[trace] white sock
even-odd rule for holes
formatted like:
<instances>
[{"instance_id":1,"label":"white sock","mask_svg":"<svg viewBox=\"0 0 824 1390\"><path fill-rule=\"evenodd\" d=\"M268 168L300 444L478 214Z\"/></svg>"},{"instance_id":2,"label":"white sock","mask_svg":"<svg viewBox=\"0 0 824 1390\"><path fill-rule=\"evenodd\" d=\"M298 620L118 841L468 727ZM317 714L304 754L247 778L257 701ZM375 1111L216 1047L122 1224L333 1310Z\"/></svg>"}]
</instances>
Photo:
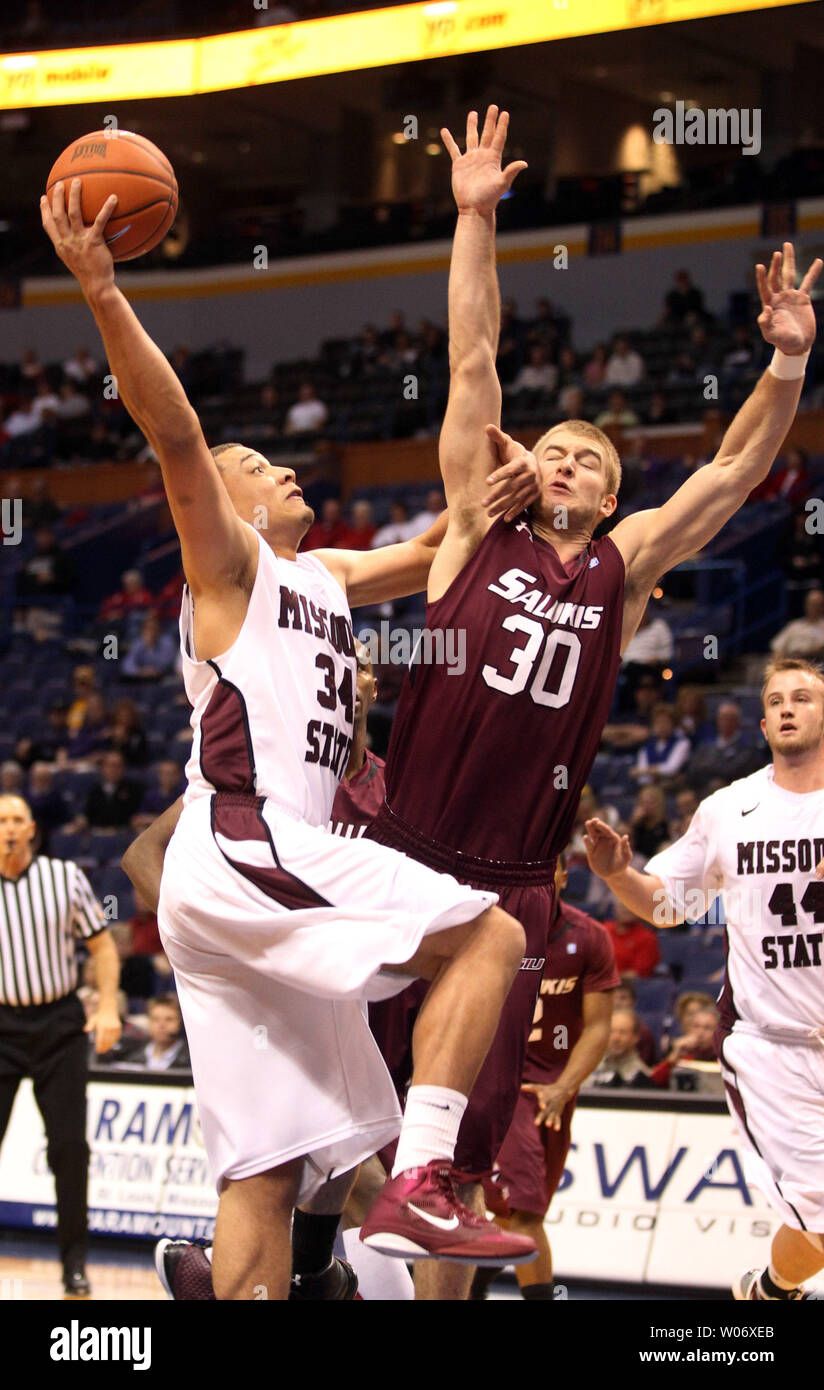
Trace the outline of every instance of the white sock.
<instances>
[{"instance_id":1,"label":"white sock","mask_svg":"<svg viewBox=\"0 0 824 1390\"><path fill-rule=\"evenodd\" d=\"M359 1240L359 1227L343 1231L343 1243L345 1257L354 1269L358 1278L358 1291L366 1301L413 1301L415 1292L413 1280L403 1260L384 1255Z\"/></svg>"},{"instance_id":2,"label":"white sock","mask_svg":"<svg viewBox=\"0 0 824 1390\"><path fill-rule=\"evenodd\" d=\"M417 1085L409 1087L392 1175L393 1178L404 1171L425 1165L434 1159L442 1159L452 1163L460 1124L467 1105L467 1097L449 1088L434 1086Z\"/></svg>"}]
</instances>

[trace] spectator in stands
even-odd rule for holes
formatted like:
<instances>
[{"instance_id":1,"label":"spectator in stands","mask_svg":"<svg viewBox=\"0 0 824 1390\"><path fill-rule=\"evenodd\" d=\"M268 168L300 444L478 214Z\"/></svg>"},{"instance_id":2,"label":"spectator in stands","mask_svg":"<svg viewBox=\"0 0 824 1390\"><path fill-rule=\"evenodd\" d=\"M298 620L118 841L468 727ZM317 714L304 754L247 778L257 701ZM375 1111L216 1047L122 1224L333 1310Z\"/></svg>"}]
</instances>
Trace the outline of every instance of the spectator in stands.
<instances>
[{"instance_id":1,"label":"spectator in stands","mask_svg":"<svg viewBox=\"0 0 824 1390\"><path fill-rule=\"evenodd\" d=\"M86 346L82 345L77 348L72 356L63 363L63 370L64 376L81 387L87 387L99 374L100 368Z\"/></svg>"},{"instance_id":2,"label":"spectator in stands","mask_svg":"<svg viewBox=\"0 0 824 1390\"><path fill-rule=\"evenodd\" d=\"M23 499L22 511L24 524L27 529L32 531L38 528L50 529L61 516L61 509L51 495L46 475L40 475L33 480L29 488L27 497ZM8 485L10 495L15 495L11 480Z\"/></svg>"},{"instance_id":3,"label":"spectator in stands","mask_svg":"<svg viewBox=\"0 0 824 1390\"><path fill-rule=\"evenodd\" d=\"M36 383L35 396L31 404L31 410L37 420L38 427L55 422L59 411L60 399L45 376L41 376Z\"/></svg>"},{"instance_id":4,"label":"spectator in stands","mask_svg":"<svg viewBox=\"0 0 824 1390\"><path fill-rule=\"evenodd\" d=\"M32 598L68 595L76 582L76 570L73 560L66 554L52 531L45 527L39 527L35 534L33 553L24 564L18 575L17 590L21 597Z\"/></svg>"},{"instance_id":5,"label":"spectator in stands","mask_svg":"<svg viewBox=\"0 0 824 1390\"><path fill-rule=\"evenodd\" d=\"M73 382L67 381L60 385L57 401L54 412L60 422L70 423L83 418L90 413L91 405L87 396L83 394Z\"/></svg>"},{"instance_id":6,"label":"spectator in stands","mask_svg":"<svg viewBox=\"0 0 824 1390\"><path fill-rule=\"evenodd\" d=\"M640 384L643 379L645 371L643 359L624 336L619 336L614 341L611 353L607 362L604 377L604 384L608 387L631 388Z\"/></svg>"},{"instance_id":7,"label":"spectator in stands","mask_svg":"<svg viewBox=\"0 0 824 1390\"><path fill-rule=\"evenodd\" d=\"M161 624L169 622L177 622L180 612L184 578L182 569L179 569L163 586L154 597L154 609Z\"/></svg>"},{"instance_id":8,"label":"spectator in stands","mask_svg":"<svg viewBox=\"0 0 824 1390\"><path fill-rule=\"evenodd\" d=\"M84 762L109 747L109 718L104 699L98 690L90 690L85 705L82 725L70 739L67 745L67 754L70 762Z\"/></svg>"},{"instance_id":9,"label":"spectator in stands","mask_svg":"<svg viewBox=\"0 0 824 1390\"><path fill-rule=\"evenodd\" d=\"M710 790L751 774L763 765L765 758L762 749L751 746L741 725L741 710L735 702L727 700L720 704L716 713L716 735L694 750L685 769L685 779L702 797Z\"/></svg>"},{"instance_id":10,"label":"spectator in stands","mask_svg":"<svg viewBox=\"0 0 824 1390\"><path fill-rule=\"evenodd\" d=\"M148 1041L142 1040L123 1041L116 1057L116 1064L124 1064L153 1071L189 1070L191 1066L188 1047L182 1028L182 1019L176 995L169 993L156 996L148 1002Z\"/></svg>"},{"instance_id":11,"label":"spectator in stands","mask_svg":"<svg viewBox=\"0 0 824 1390\"><path fill-rule=\"evenodd\" d=\"M347 365L348 374L366 378L374 376L378 371L378 366L381 353L381 343L376 327L372 324L366 324L352 345Z\"/></svg>"},{"instance_id":12,"label":"spectator in stands","mask_svg":"<svg viewBox=\"0 0 824 1390\"><path fill-rule=\"evenodd\" d=\"M143 621L140 637L132 644L121 664L122 675L130 681L152 681L170 673L174 666L177 655L177 646L170 632L162 630L156 615L150 612Z\"/></svg>"},{"instance_id":13,"label":"spectator in stands","mask_svg":"<svg viewBox=\"0 0 824 1390\"><path fill-rule=\"evenodd\" d=\"M749 328L742 325L734 328L732 345L722 357L722 373L726 379L735 378L754 367L755 351Z\"/></svg>"},{"instance_id":14,"label":"spectator in stands","mask_svg":"<svg viewBox=\"0 0 824 1390\"><path fill-rule=\"evenodd\" d=\"M107 732L109 747L122 753L126 765L133 768L145 766L148 759L148 749L147 740L140 713L134 701L126 697L116 700Z\"/></svg>"},{"instance_id":15,"label":"spectator in stands","mask_svg":"<svg viewBox=\"0 0 824 1390\"><path fill-rule=\"evenodd\" d=\"M351 503L351 519L349 548L360 550L371 549L376 532L372 505L370 501L363 499Z\"/></svg>"},{"instance_id":16,"label":"spectator in stands","mask_svg":"<svg viewBox=\"0 0 824 1390\"><path fill-rule=\"evenodd\" d=\"M101 621L114 623L122 620L126 617L133 614L143 615L152 610L155 601L151 593L145 585L140 570L135 568L125 571L121 576L121 588L102 601L99 616Z\"/></svg>"},{"instance_id":17,"label":"spectator in stands","mask_svg":"<svg viewBox=\"0 0 824 1390\"><path fill-rule=\"evenodd\" d=\"M670 825L673 840L680 838L688 829L693 816L700 803L697 795L691 788L687 787L677 792L674 799L675 813Z\"/></svg>"},{"instance_id":18,"label":"spectator in stands","mask_svg":"<svg viewBox=\"0 0 824 1390\"><path fill-rule=\"evenodd\" d=\"M34 382L41 377L44 371L44 366L37 353L33 348L27 348L22 352L19 369L21 377L26 381Z\"/></svg>"},{"instance_id":19,"label":"spectator in stands","mask_svg":"<svg viewBox=\"0 0 824 1390\"><path fill-rule=\"evenodd\" d=\"M676 1000L674 1012L677 1031L676 1036L682 1036L690 1033L695 1016L706 1009L715 1010L715 1003L713 997L705 991L691 990L680 993ZM662 1051L668 1052L672 1044L672 1039L665 1036L662 1040Z\"/></svg>"},{"instance_id":20,"label":"spectator in stands","mask_svg":"<svg viewBox=\"0 0 824 1390\"><path fill-rule=\"evenodd\" d=\"M612 940L616 959L616 967L621 975L645 977L652 975L660 960L660 951L656 933L653 928L635 918L628 908L614 898L614 915L603 923Z\"/></svg>"},{"instance_id":21,"label":"spectator in stands","mask_svg":"<svg viewBox=\"0 0 824 1390\"><path fill-rule=\"evenodd\" d=\"M512 382L507 388L508 394L513 396L525 392L551 394L555 389L558 379L558 369L549 359L549 353L543 344L538 343L532 345L529 350L527 363L520 369Z\"/></svg>"},{"instance_id":22,"label":"spectator in stands","mask_svg":"<svg viewBox=\"0 0 824 1390\"><path fill-rule=\"evenodd\" d=\"M639 425L639 419L636 413L629 405L624 390L612 390L608 396L606 407L595 418L595 423L598 428L606 430L611 429L629 429Z\"/></svg>"},{"instance_id":23,"label":"spectator in stands","mask_svg":"<svg viewBox=\"0 0 824 1390\"><path fill-rule=\"evenodd\" d=\"M104 752L101 762L101 775L99 781L90 788L86 799L84 821L88 826L98 829L121 829L129 826L140 805L143 790L138 783L126 777L124 759L119 751Z\"/></svg>"},{"instance_id":24,"label":"spectator in stands","mask_svg":"<svg viewBox=\"0 0 824 1390\"><path fill-rule=\"evenodd\" d=\"M666 803L664 793L660 786L648 785L640 788L630 819L629 833L633 849L646 860L656 853L671 838L670 829L666 814Z\"/></svg>"},{"instance_id":25,"label":"spectator in stands","mask_svg":"<svg viewBox=\"0 0 824 1390\"><path fill-rule=\"evenodd\" d=\"M408 510L405 503L399 499L395 499L389 505L389 521L375 532L371 544L371 548L379 548L385 545L399 543L407 538L409 521Z\"/></svg>"},{"instance_id":26,"label":"spectator in stands","mask_svg":"<svg viewBox=\"0 0 824 1390\"><path fill-rule=\"evenodd\" d=\"M601 1087L648 1087L650 1069L642 1061L638 1050L639 1038L639 1018L633 1010L613 1008L607 1052L585 1085Z\"/></svg>"},{"instance_id":27,"label":"spectator in stands","mask_svg":"<svg viewBox=\"0 0 824 1390\"><path fill-rule=\"evenodd\" d=\"M135 912L125 925L126 931L126 947L121 964L121 986L129 998L147 999L164 987L171 977L171 969L164 954L159 932L156 913L149 908L137 892L135 898Z\"/></svg>"},{"instance_id":28,"label":"spectator in stands","mask_svg":"<svg viewBox=\"0 0 824 1390\"><path fill-rule=\"evenodd\" d=\"M172 805L183 792L186 784L180 766L172 759L165 758L156 765L154 782L150 783L143 795L139 812L134 821L136 828L143 829Z\"/></svg>"},{"instance_id":29,"label":"spectator in stands","mask_svg":"<svg viewBox=\"0 0 824 1390\"><path fill-rule=\"evenodd\" d=\"M89 462L110 461L117 455L119 448L118 442L111 433L105 421L96 419L92 423L88 439L84 445L84 455Z\"/></svg>"},{"instance_id":30,"label":"spectator in stands","mask_svg":"<svg viewBox=\"0 0 824 1390\"><path fill-rule=\"evenodd\" d=\"M399 373L411 370L417 365L419 357L419 349L406 331L398 331L394 336L392 342L384 348L379 359L380 365L388 372Z\"/></svg>"},{"instance_id":31,"label":"spectator in stands","mask_svg":"<svg viewBox=\"0 0 824 1390\"><path fill-rule=\"evenodd\" d=\"M808 468L808 456L805 451L799 448L792 447L787 450L786 459L783 465L769 474L762 490L756 489L759 498L784 501L794 508L804 502L810 493L812 482ZM756 494L750 494L751 501Z\"/></svg>"},{"instance_id":32,"label":"spectator in stands","mask_svg":"<svg viewBox=\"0 0 824 1390\"><path fill-rule=\"evenodd\" d=\"M569 343L561 347L558 357L558 384L559 388L570 386L583 387L583 374L578 360L578 356L575 350Z\"/></svg>"},{"instance_id":33,"label":"spectator in stands","mask_svg":"<svg viewBox=\"0 0 824 1390\"><path fill-rule=\"evenodd\" d=\"M661 671L673 659L674 645L671 629L664 618L650 601L643 612L638 628L622 654L622 675L629 695L633 692L643 674L652 674L655 680L659 680Z\"/></svg>"},{"instance_id":34,"label":"spectator in stands","mask_svg":"<svg viewBox=\"0 0 824 1390\"><path fill-rule=\"evenodd\" d=\"M691 331L689 341L689 353L695 365L696 378L703 382L706 376L713 375L717 372L717 365L716 354L707 333L706 328L702 325L695 325Z\"/></svg>"},{"instance_id":35,"label":"spectator in stands","mask_svg":"<svg viewBox=\"0 0 824 1390\"><path fill-rule=\"evenodd\" d=\"M691 750L690 741L676 728L676 714L672 705L661 703L654 708L652 716L652 732L639 751L636 763L630 770L630 776L641 786L664 782L678 774L689 758Z\"/></svg>"},{"instance_id":36,"label":"spectator in stands","mask_svg":"<svg viewBox=\"0 0 824 1390\"><path fill-rule=\"evenodd\" d=\"M657 426L670 425L676 422L676 414L669 404L665 392L657 391L651 395L643 417L643 423L650 426Z\"/></svg>"},{"instance_id":37,"label":"spectator in stands","mask_svg":"<svg viewBox=\"0 0 824 1390\"><path fill-rule=\"evenodd\" d=\"M22 767L16 760L8 759L0 767L0 795L7 796L24 796L24 771Z\"/></svg>"},{"instance_id":38,"label":"spectator in stands","mask_svg":"<svg viewBox=\"0 0 824 1390\"><path fill-rule=\"evenodd\" d=\"M705 698L701 690L696 686L687 684L680 687L677 693L675 704L676 727L689 739L693 748L698 744L712 738L715 732L713 724L708 717Z\"/></svg>"},{"instance_id":39,"label":"spectator in stands","mask_svg":"<svg viewBox=\"0 0 824 1390\"><path fill-rule=\"evenodd\" d=\"M47 712L45 725L40 725L36 736L22 736L16 741L14 757L24 768L30 769L36 761L55 762L64 753L69 740L66 724L69 707L65 700L60 700L53 703Z\"/></svg>"},{"instance_id":40,"label":"spectator in stands","mask_svg":"<svg viewBox=\"0 0 824 1390\"><path fill-rule=\"evenodd\" d=\"M658 1051L655 1037L652 1031L642 1018L638 1015L638 1029L637 1050L642 1061L648 1067L654 1066ZM622 1010L637 1014L637 994L632 979L628 976L623 976L619 985L613 993L613 1013Z\"/></svg>"},{"instance_id":41,"label":"spectator in stands","mask_svg":"<svg viewBox=\"0 0 824 1390\"><path fill-rule=\"evenodd\" d=\"M680 270L675 273L673 288L666 294L664 312L661 321L663 325L675 327L702 321L707 317L704 302L703 292L693 283L690 273L686 270Z\"/></svg>"},{"instance_id":42,"label":"spectator in stands","mask_svg":"<svg viewBox=\"0 0 824 1390\"><path fill-rule=\"evenodd\" d=\"M824 547L821 536L810 526L810 514L802 509L794 513L788 524L778 549L778 558L786 576L787 590L791 616L795 617L802 611L804 594L811 588L824 587Z\"/></svg>"},{"instance_id":43,"label":"spectator in stands","mask_svg":"<svg viewBox=\"0 0 824 1390\"><path fill-rule=\"evenodd\" d=\"M340 498L331 497L324 500L321 507L320 520L316 520L309 529L300 547L303 552L317 548L349 548L351 530L344 518Z\"/></svg>"},{"instance_id":44,"label":"spectator in stands","mask_svg":"<svg viewBox=\"0 0 824 1390\"><path fill-rule=\"evenodd\" d=\"M813 589L807 592L804 602L804 616L789 622L772 640L770 645L773 655L780 657L793 657L817 660L824 656L824 589Z\"/></svg>"},{"instance_id":45,"label":"spectator in stands","mask_svg":"<svg viewBox=\"0 0 824 1390\"><path fill-rule=\"evenodd\" d=\"M694 385L697 380L697 370L695 361L688 352L681 352L675 356L665 377L665 385L670 387L689 386Z\"/></svg>"},{"instance_id":46,"label":"spectator in stands","mask_svg":"<svg viewBox=\"0 0 824 1390\"><path fill-rule=\"evenodd\" d=\"M654 1085L664 1088L670 1085L673 1070L680 1062L691 1061L716 1062L717 1052L713 1041L718 1025L718 1013L714 1006L696 1008L692 1013L688 1029L672 1042L665 1056L653 1069L650 1078Z\"/></svg>"},{"instance_id":47,"label":"spectator in stands","mask_svg":"<svg viewBox=\"0 0 824 1390\"><path fill-rule=\"evenodd\" d=\"M75 667L72 674L72 682L73 694L67 713L66 726L67 733L71 736L78 732L84 721L87 703L90 693L95 689L96 683L94 667L88 664L82 664Z\"/></svg>"},{"instance_id":48,"label":"spectator in stands","mask_svg":"<svg viewBox=\"0 0 824 1390\"><path fill-rule=\"evenodd\" d=\"M607 351L605 344L600 343L595 346L583 369L583 380L585 388L590 391L599 391L606 385Z\"/></svg>"},{"instance_id":49,"label":"spectator in stands","mask_svg":"<svg viewBox=\"0 0 824 1390\"><path fill-rule=\"evenodd\" d=\"M328 417L328 408L318 397L314 386L311 382L305 381L299 385L298 399L287 412L284 428L285 435L294 435L316 433L326 424Z\"/></svg>"},{"instance_id":50,"label":"spectator in stands","mask_svg":"<svg viewBox=\"0 0 824 1390\"><path fill-rule=\"evenodd\" d=\"M32 764L29 774L28 790L25 794L40 835L40 852L48 854L48 844L51 833L73 821L72 809L67 797L54 785L54 770L47 762L37 761Z\"/></svg>"},{"instance_id":51,"label":"spectator in stands","mask_svg":"<svg viewBox=\"0 0 824 1390\"><path fill-rule=\"evenodd\" d=\"M581 386L571 384L561 388L558 395L555 415L562 420L587 419L585 393Z\"/></svg>"},{"instance_id":52,"label":"spectator in stands","mask_svg":"<svg viewBox=\"0 0 824 1390\"><path fill-rule=\"evenodd\" d=\"M602 743L608 748L619 750L635 750L651 735L652 710L662 699L661 681L659 677L649 671L641 674L632 693L632 706L630 710L619 715L605 726L602 736Z\"/></svg>"},{"instance_id":53,"label":"spectator in stands","mask_svg":"<svg viewBox=\"0 0 824 1390\"><path fill-rule=\"evenodd\" d=\"M427 493L425 509L411 517L408 526L407 537L412 538L423 533L439 518L446 505L443 493L439 488L433 488Z\"/></svg>"}]
</instances>

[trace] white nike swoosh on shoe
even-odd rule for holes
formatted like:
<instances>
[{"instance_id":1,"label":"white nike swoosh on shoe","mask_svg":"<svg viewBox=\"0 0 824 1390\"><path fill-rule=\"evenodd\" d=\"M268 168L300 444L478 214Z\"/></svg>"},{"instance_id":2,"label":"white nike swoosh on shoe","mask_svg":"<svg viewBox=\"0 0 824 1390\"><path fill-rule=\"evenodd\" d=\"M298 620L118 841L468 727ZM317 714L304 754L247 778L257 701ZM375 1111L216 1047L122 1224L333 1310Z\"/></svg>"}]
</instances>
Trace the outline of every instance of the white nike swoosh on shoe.
<instances>
[{"instance_id":1,"label":"white nike swoosh on shoe","mask_svg":"<svg viewBox=\"0 0 824 1390\"><path fill-rule=\"evenodd\" d=\"M428 1213L418 1208L411 1202L406 1204L409 1209L426 1222L440 1229L447 1231L457 1229L460 1224L459 1217L455 1215L448 1219L438 1217Z\"/></svg>"}]
</instances>

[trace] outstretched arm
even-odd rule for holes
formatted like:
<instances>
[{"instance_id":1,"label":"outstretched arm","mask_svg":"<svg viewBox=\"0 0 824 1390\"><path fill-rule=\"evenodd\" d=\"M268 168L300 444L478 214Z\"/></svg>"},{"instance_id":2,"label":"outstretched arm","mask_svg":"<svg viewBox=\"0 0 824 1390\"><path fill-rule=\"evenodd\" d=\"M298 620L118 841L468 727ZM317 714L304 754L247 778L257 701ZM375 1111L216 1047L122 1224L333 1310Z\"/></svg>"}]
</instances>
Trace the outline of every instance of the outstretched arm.
<instances>
[{"instance_id":1,"label":"outstretched arm","mask_svg":"<svg viewBox=\"0 0 824 1390\"><path fill-rule=\"evenodd\" d=\"M105 227L118 199L110 196L91 228L83 225L80 202L80 180L72 180L67 211L63 183L56 184L51 207L46 197L41 198L42 223L62 261L77 279L98 326L121 399L158 457L172 514L181 544L184 568L189 584L197 592L220 588L243 575L256 558L255 536L236 514L205 441L200 424L171 365L144 330L127 301L115 284L113 259L104 238Z\"/></svg>"},{"instance_id":2,"label":"outstretched arm","mask_svg":"<svg viewBox=\"0 0 824 1390\"><path fill-rule=\"evenodd\" d=\"M755 268L762 307L758 320L764 339L778 349L777 355L729 426L714 460L694 473L662 507L633 514L617 525L611 536L624 557L628 586L647 594L663 573L699 552L743 505L752 489L765 479L794 419L803 386L804 364L815 337L816 323L809 293L822 270L822 260L815 261L796 290L793 245L785 242L783 253L775 252L768 272L762 264Z\"/></svg>"},{"instance_id":3,"label":"outstretched arm","mask_svg":"<svg viewBox=\"0 0 824 1390\"><path fill-rule=\"evenodd\" d=\"M313 554L322 560L344 589L352 606L389 601L426 590L431 568L448 531L449 511L444 511L435 523L424 533L407 541L365 552L329 549L315 550ZM539 469L533 454L497 428L488 425L490 437L503 462L486 499L489 522L513 509L515 515L539 496Z\"/></svg>"},{"instance_id":4,"label":"outstretched arm","mask_svg":"<svg viewBox=\"0 0 824 1390\"><path fill-rule=\"evenodd\" d=\"M128 846L121 861L121 866L137 891L153 911L157 911L165 853L181 814L184 799L180 797Z\"/></svg>"},{"instance_id":5,"label":"outstretched arm","mask_svg":"<svg viewBox=\"0 0 824 1390\"><path fill-rule=\"evenodd\" d=\"M498 465L498 457L484 426L501 424L501 390L495 366L500 327L500 299L495 256L496 205L526 164L519 160L501 168L510 117L492 104L479 137L477 112L469 112L466 130L466 149L463 155L446 127L440 133L452 160L452 187L458 213L452 250L448 290L450 391L439 443L440 464L450 515L448 539L439 559L439 570L450 566L453 571L440 577L444 589L478 544L491 522L484 505L490 476Z\"/></svg>"}]
</instances>

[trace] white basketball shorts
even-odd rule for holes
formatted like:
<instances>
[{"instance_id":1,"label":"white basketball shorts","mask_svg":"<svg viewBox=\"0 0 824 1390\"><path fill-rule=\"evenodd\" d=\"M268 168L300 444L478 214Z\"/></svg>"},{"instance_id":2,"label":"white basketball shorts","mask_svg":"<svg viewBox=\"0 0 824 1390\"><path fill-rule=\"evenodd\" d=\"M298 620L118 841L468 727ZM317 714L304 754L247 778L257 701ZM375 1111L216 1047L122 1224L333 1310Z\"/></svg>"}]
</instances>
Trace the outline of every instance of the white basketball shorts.
<instances>
[{"instance_id":1,"label":"white basketball shorts","mask_svg":"<svg viewBox=\"0 0 824 1390\"><path fill-rule=\"evenodd\" d=\"M364 839L346 839L291 818L269 800L221 794L194 799L184 809L165 856L158 917L165 950L174 969L190 1051L202 1133L219 1192L225 1180L251 1176L299 1157L307 1157L299 1200L304 1201L325 1180L352 1168L399 1133L400 1115L391 1079L366 1023L364 1000L390 997L410 983L407 975L380 973L383 965L401 965L415 954L423 936L473 919L497 901L497 894L470 889L398 852Z\"/></svg>"},{"instance_id":2,"label":"white basketball shorts","mask_svg":"<svg viewBox=\"0 0 824 1390\"><path fill-rule=\"evenodd\" d=\"M824 1043L812 1041L808 1043L782 1042L737 1027L723 1040L721 1063L730 1108L744 1145L745 1173L749 1181L759 1188L787 1226L819 1234L824 1233Z\"/></svg>"}]
</instances>

